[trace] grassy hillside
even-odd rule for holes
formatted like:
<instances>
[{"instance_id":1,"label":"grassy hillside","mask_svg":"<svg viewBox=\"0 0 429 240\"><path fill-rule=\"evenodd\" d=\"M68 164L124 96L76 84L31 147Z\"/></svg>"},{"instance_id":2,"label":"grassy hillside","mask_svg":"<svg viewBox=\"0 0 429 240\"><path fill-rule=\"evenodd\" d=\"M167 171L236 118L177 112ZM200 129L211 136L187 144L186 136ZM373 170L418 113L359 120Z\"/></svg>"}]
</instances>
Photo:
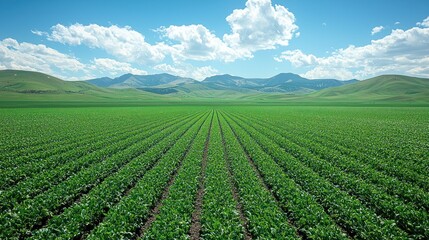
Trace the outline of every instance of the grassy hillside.
<instances>
[{"instance_id":1,"label":"grassy hillside","mask_svg":"<svg viewBox=\"0 0 429 240\"><path fill-rule=\"evenodd\" d=\"M10 70L2 70L0 73L0 90L5 91L17 92L26 93L54 93L77 92L81 92L89 90L98 90L98 88L90 84L83 82L70 82L64 81L55 77L47 75L42 73L26 71Z\"/></svg>"},{"instance_id":2,"label":"grassy hillside","mask_svg":"<svg viewBox=\"0 0 429 240\"><path fill-rule=\"evenodd\" d=\"M78 81L64 81L55 77L41 73L36 72L13 70L2 70L0 73L0 100L3 101L85 101L94 101L143 100L156 100L164 98L158 95L135 89L125 89L121 90L117 89L108 89L95 86L86 82Z\"/></svg>"},{"instance_id":3,"label":"grassy hillside","mask_svg":"<svg viewBox=\"0 0 429 240\"><path fill-rule=\"evenodd\" d=\"M22 106L38 102L42 105L49 105L61 102L74 105L79 104L106 104L116 105L167 104L177 103L182 104L312 104L321 105L358 104L382 104L429 105L429 79L392 75L381 76L356 83L322 90L318 92L306 95L299 95L280 93L271 93L261 92L249 89L233 89L213 88L198 82L190 84L178 84L172 92L165 92L157 93L157 88L150 89L149 93L143 89L117 89L100 87L84 82L76 82L66 81L44 74L35 72L8 70L2 70L0 74L0 106Z\"/></svg>"},{"instance_id":4,"label":"grassy hillside","mask_svg":"<svg viewBox=\"0 0 429 240\"><path fill-rule=\"evenodd\" d=\"M361 81L353 84L327 89L308 95L308 97L329 100L368 101L374 101L372 100L398 102L402 101L411 102L429 102L429 79L404 76L400 75L384 75Z\"/></svg>"}]
</instances>

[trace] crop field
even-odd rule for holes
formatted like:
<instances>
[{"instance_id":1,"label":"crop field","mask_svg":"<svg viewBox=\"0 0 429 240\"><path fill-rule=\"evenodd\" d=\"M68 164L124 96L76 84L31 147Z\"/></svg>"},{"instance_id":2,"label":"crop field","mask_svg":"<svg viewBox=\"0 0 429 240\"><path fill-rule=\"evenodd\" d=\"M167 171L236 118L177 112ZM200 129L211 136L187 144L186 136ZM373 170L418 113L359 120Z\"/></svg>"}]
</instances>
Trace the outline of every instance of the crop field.
<instances>
[{"instance_id":1,"label":"crop field","mask_svg":"<svg viewBox=\"0 0 429 240\"><path fill-rule=\"evenodd\" d=\"M255 106L147 106L143 107L109 107L0 109L0 239L429 239L429 109L425 107L413 107Z\"/></svg>"}]
</instances>

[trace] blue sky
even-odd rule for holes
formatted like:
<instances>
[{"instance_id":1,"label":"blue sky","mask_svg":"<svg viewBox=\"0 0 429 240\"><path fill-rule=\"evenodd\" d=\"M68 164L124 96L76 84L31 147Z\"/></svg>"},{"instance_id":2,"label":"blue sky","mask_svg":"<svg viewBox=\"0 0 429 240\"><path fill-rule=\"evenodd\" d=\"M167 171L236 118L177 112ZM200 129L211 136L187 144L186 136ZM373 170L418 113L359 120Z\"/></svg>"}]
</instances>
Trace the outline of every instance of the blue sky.
<instances>
[{"instance_id":1,"label":"blue sky","mask_svg":"<svg viewBox=\"0 0 429 240\"><path fill-rule=\"evenodd\" d=\"M254 0L196 0L118 1L37 1L5 0L0 2L0 69L18 69L40 71L70 80L85 79L104 76L115 77L129 72L137 74L150 74L164 72L199 79L216 74L229 74L247 77L269 77L282 72L293 72L309 78L363 79L382 74L390 73L429 77L429 2L422 0L364 1Z\"/></svg>"}]
</instances>

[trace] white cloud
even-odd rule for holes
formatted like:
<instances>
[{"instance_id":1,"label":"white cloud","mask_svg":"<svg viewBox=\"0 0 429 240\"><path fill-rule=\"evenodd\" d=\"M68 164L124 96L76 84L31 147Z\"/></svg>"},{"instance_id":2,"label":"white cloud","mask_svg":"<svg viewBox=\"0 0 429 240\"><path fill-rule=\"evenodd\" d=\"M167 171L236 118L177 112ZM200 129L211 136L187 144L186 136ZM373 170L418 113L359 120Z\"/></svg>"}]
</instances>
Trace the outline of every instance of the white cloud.
<instances>
[{"instance_id":1,"label":"white cloud","mask_svg":"<svg viewBox=\"0 0 429 240\"><path fill-rule=\"evenodd\" d=\"M231 28L231 33L224 35L222 40L203 25L190 25L162 27L157 30L170 40L179 42L171 47L175 50L170 51L174 60L179 61L188 59L200 61L213 60L220 60L226 62L232 62L237 59L248 58L252 58L255 51L269 49L273 49L277 46L287 46L294 35L299 38L300 33L295 31L299 28L295 24L295 16L284 7L279 5L272 6L271 0L247 0L245 9L236 9L226 19Z\"/></svg>"},{"instance_id":2,"label":"white cloud","mask_svg":"<svg viewBox=\"0 0 429 240\"><path fill-rule=\"evenodd\" d=\"M192 73L193 78L198 80L202 80L206 78L206 77L210 77L217 74L218 72L218 70L213 68L214 67L208 66L202 66L204 67L199 67L194 69Z\"/></svg>"},{"instance_id":3,"label":"white cloud","mask_svg":"<svg viewBox=\"0 0 429 240\"><path fill-rule=\"evenodd\" d=\"M48 40L74 46L79 45L102 49L115 58L123 62L152 65L161 63L167 56L171 56L174 62L182 62L186 60L205 61L219 60L225 62L232 62L238 59L252 58L255 51L275 48L279 46L287 46L293 37L299 37L298 27L295 23L295 16L283 6L272 4L271 0L247 0L245 8L235 10L225 19L231 28L230 34L224 34L221 39L203 25L197 24L178 26L161 27L156 31L173 43L168 44L164 42L153 44L148 43L143 35L128 26L120 27L115 25L107 26L102 26L95 24L83 25L78 23L67 26L60 24L53 26L50 33L34 30L33 33L40 36L47 36Z\"/></svg>"},{"instance_id":4,"label":"white cloud","mask_svg":"<svg viewBox=\"0 0 429 240\"><path fill-rule=\"evenodd\" d=\"M200 79L214 74L218 71L210 66L196 67L183 62L187 60L200 61L215 61L232 62L238 59L245 59L252 58L254 52L269 49L274 49L279 46L287 46L293 37L299 38L298 27L295 23L295 15L282 5L272 5L271 0L247 0L244 8L235 10L225 18L230 27L230 32L220 37L201 24L161 27L156 31L164 37L165 42L155 43L146 42L145 36L128 26L122 27L116 25L102 26L95 24L84 25L77 23L67 26L60 24L54 25L49 33L37 30L32 30L33 34L45 37L51 41L73 46L83 45L92 48L102 49L113 58L96 58L86 65L72 57L58 52L45 46L46 51L52 50L61 55L58 59L46 59L44 54L37 57L33 62L23 63L28 57L12 57L15 62L20 61L20 67L51 73L55 72L52 67L74 71L78 70L84 72L86 76L104 73L111 75L127 72L138 74L146 74L146 71L135 68L132 64L151 66L157 70ZM175 65L162 64L166 57L171 57ZM12 60L1 62L1 68L6 64L12 65ZM8 56L12 54L7 46L4 51L9 51ZM34 57L35 53L29 55ZM55 60L59 64L54 64Z\"/></svg>"},{"instance_id":5,"label":"white cloud","mask_svg":"<svg viewBox=\"0 0 429 240\"><path fill-rule=\"evenodd\" d=\"M303 66L310 65L317 63L317 57L311 54L306 54L301 51L301 50L289 50L282 52L281 57L277 57L273 58L278 62L282 62L284 60L291 62L294 66L299 67Z\"/></svg>"},{"instance_id":6,"label":"white cloud","mask_svg":"<svg viewBox=\"0 0 429 240\"><path fill-rule=\"evenodd\" d=\"M179 44L173 45L174 51L171 51L173 58L177 60L185 60L187 59L203 61L210 60L222 60L226 62L230 62L235 60L244 56L235 50L226 45L222 40L217 37L205 27L202 25L192 25L162 27L157 31L160 32L166 37L172 40L179 42Z\"/></svg>"},{"instance_id":7,"label":"white cloud","mask_svg":"<svg viewBox=\"0 0 429 240\"><path fill-rule=\"evenodd\" d=\"M58 24L52 27L52 32L48 37L49 40L71 45L85 45L92 48L99 48L104 50L108 53L123 61L140 63L157 62L162 61L169 50L168 46L162 43L152 45L146 42L144 36L130 27L120 27L113 25L108 27L100 26L96 24L84 25L77 23L69 26L65 26Z\"/></svg>"},{"instance_id":8,"label":"white cloud","mask_svg":"<svg viewBox=\"0 0 429 240\"><path fill-rule=\"evenodd\" d=\"M346 80L355 78L352 72L342 68L327 68L318 66L303 74L301 74L301 76L309 79L330 79L332 78L337 79L341 79Z\"/></svg>"},{"instance_id":9,"label":"white cloud","mask_svg":"<svg viewBox=\"0 0 429 240\"><path fill-rule=\"evenodd\" d=\"M183 77L185 77L187 73L184 69L178 68L168 64L162 63L164 64L160 64L153 67L153 69L163 72L178 76Z\"/></svg>"},{"instance_id":10,"label":"white cloud","mask_svg":"<svg viewBox=\"0 0 429 240\"><path fill-rule=\"evenodd\" d=\"M147 72L133 67L129 63L119 62L115 60L106 58L96 58L89 64L85 64L73 57L59 52L42 44L33 44L24 42L20 43L14 39L8 38L0 41L0 69L11 69L33 71L37 71L56 76L65 80L74 80L94 78L96 73L100 76L116 76L120 74L129 73L143 75L147 74Z\"/></svg>"},{"instance_id":11,"label":"white cloud","mask_svg":"<svg viewBox=\"0 0 429 240\"><path fill-rule=\"evenodd\" d=\"M393 24L396 25L402 24L398 21Z\"/></svg>"},{"instance_id":12,"label":"white cloud","mask_svg":"<svg viewBox=\"0 0 429 240\"><path fill-rule=\"evenodd\" d=\"M196 67L189 64L181 63L174 66L167 64L163 63L165 64L161 64L154 66L154 69L163 72L178 76L185 77L190 77L197 80L202 80L206 78L214 75L218 73L218 71L212 67L210 66Z\"/></svg>"},{"instance_id":13,"label":"white cloud","mask_svg":"<svg viewBox=\"0 0 429 240\"><path fill-rule=\"evenodd\" d=\"M9 38L0 41L0 61L2 69L12 69L34 71L38 71L59 76L58 73L66 73L84 71L86 66L73 57L59 52L42 44L37 44L39 45L24 42L20 43L14 39Z\"/></svg>"},{"instance_id":14,"label":"white cloud","mask_svg":"<svg viewBox=\"0 0 429 240\"><path fill-rule=\"evenodd\" d=\"M37 30L31 30L32 33L39 36L48 36L48 33L46 32L41 31Z\"/></svg>"},{"instance_id":15,"label":"white cloud","mask_svg":"<svg viewBox=\"0 0 429 240\"><path fill-rule=\"evenodd\" d=\"M429 27L429 16L421 22L419 22L418 21L417 26L425 27Z\"/></svg>"},{"instance_id":16,"label":"white cloud","mask_svg":"<svg viewBox=\"0 0 429 240\"><path fill-rule=\"evenodd\" d=\"M378 33L384 29L384 27L382 26L377 26L373 28L371 32L371 35L374 35Z\"/></svg>"},{"instance_id":17,"label":"white cloud","mask_svg":"<svg viewBox=\"0 0 429 240\"><path fill-rule=\"evenodd\" d=\"M225 19L230 25L232 33L223 35L223 40L230 46L234 48L240 48L248 50L252 52L258 50L273 49L278 45L283 46L287 46L292 38L294 32L299 28L295 24L295 15L283 6L279 5L272 6L271 0L247 0L245 9L237 9Z\"/></svg>"},{"instance_id":18,"label":"white cloud","mask_svg":"<svg viewBox=\"0 0 429 240\"><path fill-rule=\"evenodd\" d=\"M290 51L286 51L274 60L291 62L295 67L300 67L313 68L303 75L314 78L339 77L346 80L352 76L358 78L365 78L379 74L394 73L406 74L424 77L429 77L429 28L423 28L415 27L407 30L395 29L388 35L380 39L373 40L370 44L358 47L352 45L346 48L334 51L330 56L324 57L317 57L311 54L306 54L299 50Z\"/></svg>"},{"instance_id":19,"label":"white cloud","mask_svg":"<svg viewBox=\"0 0 429 240\"><path fill-rule=\"evenodd\" d=\"M130 63L119 62L115 60L107 58L95 58L93 61L93 65L90 67L93 69L104 73L108 73L110 77L111 76L117 76L117 75L129 73L139 75L146 75L147 73L146 71L135 68L132 67Z\"/></svg>"}]
</instances>

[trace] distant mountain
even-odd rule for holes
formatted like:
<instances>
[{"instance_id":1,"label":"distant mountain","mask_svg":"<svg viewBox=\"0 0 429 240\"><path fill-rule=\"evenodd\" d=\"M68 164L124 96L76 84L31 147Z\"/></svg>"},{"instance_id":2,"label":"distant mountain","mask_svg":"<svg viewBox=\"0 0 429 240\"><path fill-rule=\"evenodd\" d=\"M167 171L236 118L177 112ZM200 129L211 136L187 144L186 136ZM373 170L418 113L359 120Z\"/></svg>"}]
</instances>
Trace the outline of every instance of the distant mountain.
<instances>
[{"instance_id":1,"label":"distant mountain","mask_svg":"<svg viewBox=\"0 0 429 240\"><path fill-rule=\"evenodd\" d=\"M83 81L64 81L58 78L41 73L35 72L11 70L1 70L0 75L0 102L11 101L68 101L91 102L141 102L146 100L150 102L207 101L272 101L283 102L287 101L298 102L400 102L429 104L429 79L395 75L385 75L361 81L352 80L344 82L333 79L326 79L310 80L291 73L283 73L267 79L249 79L228 75L219 75L208 78L201 82L166 74L143 76L138 76L127 74L115 79L108 78L92 79L93 84ZM309 94L291 94L291 93L313 92ZM127 89L116 89L117 85ZM104 87L94 86L96 84L110 87ZM136 86L140 87L134 88L124 86Z\"/></svg>"},{"instance_id":2,"label":"distant mountain","mask_svg":"<svg viewBox=\"0 0 429 240\"><path fill-rule=\"evenodd\" d=\"M321 89L345 85L356 82L357 80L342 81L333 79L316 79L312 80L304 78L296 74L290 73L282 73L273 77L264 79L265 78L245 78L228 75L219 75L211 77L205 79L202 83L214 88L229 89L236 89L236 88L253 90L261 92L271 92L294 93L307 93L316 91Z\"/></svg>"},{"instance_id":3,"label":"distant mountain","mask_svg":"<svg viewBox=\"0 0 429 240\"><path fill-rule=\"evenodd\" d=\"M310 90L315 90L315 91L323 89L328 88L345 85L352 83L359 82L355 79L350 80L342 81L334 79L313 79L311 80L292 73L281 73L271 78L267 79L267 84L264 86L271 87L277 87L287 92L293 92L307 89Z\"/></svg>"},{"instance_id":4,"label":"distant mountain","mask_svg":"<svg viewBox=\"0 0 429 240\"><path fill-rule=\"evenodd\" d=\"M104 77L100 78L93 79L86 81L94 85L101 87L109 87L110 85L114 85L116 82L111 78L107 77Z\"/></svg>"},{"instance_id":5,"label":"distant mountain","mask_svg":"<svg viewBox=\"0 0 429 240\"><path fill-rule=\"evenodd\" d=\"M229 89L234 88L256 88L261 87L265 84L259 79L249 79L241 77L229 75L230 74L227 74L223 75L216 75L205 79L201 82L205 85L214 88L219 88L223 89L225 88Z\"/></svg>"},{"instance_id":6,"label":"distant mountain","mask_svg":"<svg viewBox=\"0 0 429 240\"><path fill-rule=\"evenodd\" d=\"M321 89L349 84L358 80L341 81L333 79L320 79L310 80L291 73L282 73L270 78L245 78L226 74L209 77L201 82L188 78L184 78L168 74L142 75L138 75L126 74L114 79L108 78L102 78L86 81L100 87L119 88L135 88L161 94L167 94L193 91L197 88L199 89L204 88L207 90L224 90L242 93L251 93L255 92L266 93L274 92L281 93L310 93Z\"/></svg>"},{"instance_id":7,"label":"distant mountain","mask_svg":"<svg viewBox=\"0 0 429 240\"><path fill-rule=\"evenodd\" d=\"M126 74L116 78L112 79L107 77L88 80L86 81L97 86L103 87L116 88L142 88L165 87L173 87L182 84L192 83L197 81L189 78L185 78L163 73L165 74L145 75L140 75Z\"/></svg>"},{"instance_id":8,"label":"distant mountain","mask_svg":"<svg viewBox=\"0 0 429 240\"><path fill-rule=\"evenodd\" d=\"M331 88L322 90L309 95L311 97L335 100L350 100L354 101L359 100L408 101L419 102L429 102L429 79L423 78L410 77L401 75L382 75L352 84L344 86Z\"/></svg>"}]
</instances>

